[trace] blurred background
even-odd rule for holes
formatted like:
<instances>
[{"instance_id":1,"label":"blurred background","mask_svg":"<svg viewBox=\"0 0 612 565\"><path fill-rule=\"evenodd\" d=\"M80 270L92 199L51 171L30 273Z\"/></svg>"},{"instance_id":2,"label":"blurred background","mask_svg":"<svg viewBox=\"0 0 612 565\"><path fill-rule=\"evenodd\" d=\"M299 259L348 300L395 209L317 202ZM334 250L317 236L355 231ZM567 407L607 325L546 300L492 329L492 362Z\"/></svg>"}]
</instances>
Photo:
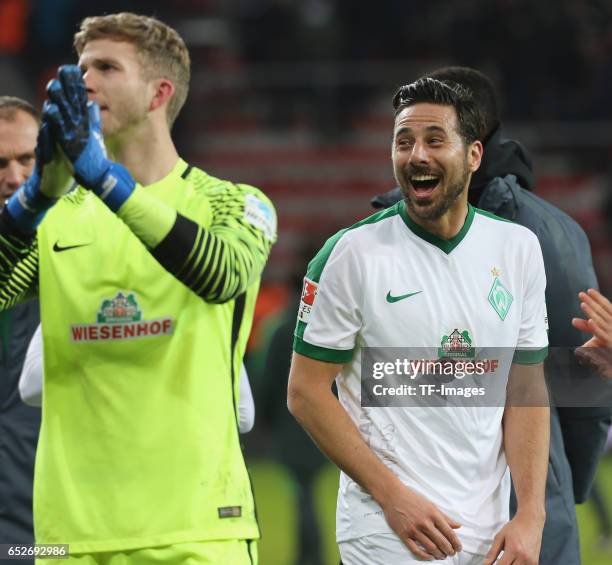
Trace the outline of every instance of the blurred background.
<instances>
[{"instance_id":1,"label":"blurred background","mask_svg":"<svg viewBox=\"0 0 612 565\"><path fill-rule=\"evenodd\" d=\"M41 104L46 83L59 64L75 61L71 37L84 16L128 10L157 16L177 29L187 42L193 60L190 96L173 132L182 157L216 176L256 185L270 195L279 213L279 238L265 273L247 364L257 406L256 429L243 438L252 471L263 534L260 563L267 565L338 563L334 539L334 513L337 473L295 426L285 408L285 393L295 308L306 263L330 234L370 214L370 198L394 186L390 160L392 117L391 98L397 87L436 67L452 64L474 66L493 78L503 99L504 134L522 142L534 158L538 193L570 214L588 233L601 289L612 297L612 0L464 0L460 2L388 0L376 3L344 0L194 0L152 1L0 0L0 91ZM591 501L579 508L584 565L612 563L612 533ZM599 475L604 500L612 508L612 460L604 460Z\"/></svg>"}]
</instances>

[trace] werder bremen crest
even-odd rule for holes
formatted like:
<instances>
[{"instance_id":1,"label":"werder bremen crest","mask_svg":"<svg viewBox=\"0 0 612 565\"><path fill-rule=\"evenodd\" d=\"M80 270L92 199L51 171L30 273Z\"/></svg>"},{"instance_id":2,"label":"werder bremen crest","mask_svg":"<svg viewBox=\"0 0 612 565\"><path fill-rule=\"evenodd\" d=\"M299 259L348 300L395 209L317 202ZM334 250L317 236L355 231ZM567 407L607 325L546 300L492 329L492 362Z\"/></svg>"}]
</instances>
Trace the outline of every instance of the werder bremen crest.
<instances>
[{"instance_id":1,"label":"werder bremen crest","mask_svg":"<svg viewBox=\"0 0 612 565\"><path fill-rule=\"evenodd\" d=\"M468 330L459 331L458 329L454 329L449 335L443 335L440 348L438 350L438 354L440 358L449 358L453 359L462 358L473 358L475 355L475 349L472 345L472 340Z\"/></svg>"},{"instance_id":2,"label":"werder bremen crest","mask_svg":"<svg viewBox=\"0 0 612 565\"><path fill-rule=\"evenodd\" d=\"M513 302L513 297L509 290L503 285L498 276L496 276L488 295L488 301L496 312L502 321L505 319Z\"/></svg>"}]
</instances>

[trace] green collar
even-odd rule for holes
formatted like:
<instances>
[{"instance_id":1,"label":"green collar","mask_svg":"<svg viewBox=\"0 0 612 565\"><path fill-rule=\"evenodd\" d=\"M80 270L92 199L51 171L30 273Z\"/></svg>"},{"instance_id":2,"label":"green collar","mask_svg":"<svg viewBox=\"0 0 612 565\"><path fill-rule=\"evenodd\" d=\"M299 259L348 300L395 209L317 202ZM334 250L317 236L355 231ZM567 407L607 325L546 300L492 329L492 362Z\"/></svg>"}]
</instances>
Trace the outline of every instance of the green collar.
<instances>
[{"instance_id":1,"label":"green collar","mask_svg":"<svg viewBox=\"0 0 612 565\"><path fill-rule=\"evenodd\" d=\"M420 238L428 242L437 247L447 254L451 253L465 237L473 221L475 213L473 206L468 203L468 212L463 226L457 235L447 240L439 237L427 231L412 220L408 215L405 201L402 200L397 203L399 213L407 227L416 235Z\"/></svg>"}]
</instances>

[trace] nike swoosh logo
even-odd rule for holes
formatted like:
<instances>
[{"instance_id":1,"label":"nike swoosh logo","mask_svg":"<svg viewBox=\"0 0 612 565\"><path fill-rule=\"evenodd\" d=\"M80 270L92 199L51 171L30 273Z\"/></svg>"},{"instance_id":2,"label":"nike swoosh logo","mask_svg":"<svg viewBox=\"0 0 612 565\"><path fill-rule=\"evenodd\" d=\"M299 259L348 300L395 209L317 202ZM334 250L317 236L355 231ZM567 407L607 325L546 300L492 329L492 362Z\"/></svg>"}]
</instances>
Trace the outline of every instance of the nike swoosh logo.
<instances>
[{"instance_id":1,"label":"nike swoosh logo","mask_svg":"<svg viewBox=\"0 0 612 565\"><path fill-rule=\"evenodd\" d=\"M61 252L69 250L86 246L90 245L90 243L73 245L67 246L60 246L58 242L56 242L53 247L53 251L57 252Z\"/></svg>"},{"instance_id":2,"label":"nike swoosh logo","mask_svg":"<svg viewBox=\"0 0 612 565\"><path fill-rule=\"evenodd\" d=\"M386 297L387 302L390 303L394 303L410 297L418 294L422 292L423 291L420 291L403 295L397 296L392 296L390 291L389 291Z\"/></svg>"}]
</instances>

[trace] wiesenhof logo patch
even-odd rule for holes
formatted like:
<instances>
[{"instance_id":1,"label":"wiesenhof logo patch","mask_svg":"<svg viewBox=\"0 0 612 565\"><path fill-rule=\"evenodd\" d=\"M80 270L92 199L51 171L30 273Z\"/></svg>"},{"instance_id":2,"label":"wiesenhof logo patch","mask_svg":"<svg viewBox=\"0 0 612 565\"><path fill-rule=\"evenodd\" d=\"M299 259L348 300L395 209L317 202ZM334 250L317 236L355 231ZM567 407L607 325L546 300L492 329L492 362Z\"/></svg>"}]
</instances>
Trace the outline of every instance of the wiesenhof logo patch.
<instances>
[{"instance_id":1,"label":"wiesenhof logo patch","mask_svg":"<svg viewBox=\"0 0 612 565\"><path fill-rule=\"evenodd\" d=\"M169 317L149 320L143 319L143 314L136 297L135 293L119 291L113 298L103 300L96 316L97 323L91 324L79 324L71 326L71 340L75 342L112 341L127 340L168 335L173 334L174 324L173 319Z\"/></svg>"}]
</instances>

